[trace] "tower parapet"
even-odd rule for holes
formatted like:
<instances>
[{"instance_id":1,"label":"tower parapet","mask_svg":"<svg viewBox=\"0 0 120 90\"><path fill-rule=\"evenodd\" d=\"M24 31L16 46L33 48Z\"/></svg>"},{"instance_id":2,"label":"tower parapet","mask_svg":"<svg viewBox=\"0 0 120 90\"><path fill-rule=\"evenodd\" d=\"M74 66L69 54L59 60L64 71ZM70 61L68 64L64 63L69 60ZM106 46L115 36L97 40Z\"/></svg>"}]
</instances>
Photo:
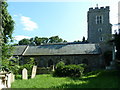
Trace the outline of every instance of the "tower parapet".
<instances>
[{"instance_id":1,"label":"tower parapet","mask_svg":"<svg viewBox=\"0 0 120 90\"><path fill-rule=\"evenodd\" d=\"M92 8L94 7L89 8L89 12L99 11L104 10L102 11L106 10L105 11L110 9L110 7L108 6L104 7L98 7Z\"/></svg>"}]
</instances>

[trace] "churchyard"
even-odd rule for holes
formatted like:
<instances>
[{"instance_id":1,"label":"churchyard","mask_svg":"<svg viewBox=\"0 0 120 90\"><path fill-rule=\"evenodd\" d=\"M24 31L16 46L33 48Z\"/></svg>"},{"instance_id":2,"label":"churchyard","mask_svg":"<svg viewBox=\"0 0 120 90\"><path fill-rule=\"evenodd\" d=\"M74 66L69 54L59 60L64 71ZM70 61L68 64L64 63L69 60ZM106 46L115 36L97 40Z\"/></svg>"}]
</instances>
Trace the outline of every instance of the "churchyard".
<instances>
[{"instance_id":1,"label":"churchyard","mask_svg":"<svg viewBox=\"0 0 120 90\"><path fill-rule=\"evenodd\" d=\"M41 70L41 74L38 74L39 71L40 73L40 69L38 72L38 68L40 67L34 66L32 68L30 72L30 69L23 68L21 71L21 75L20 73L14 75L11 73L5 73L5 78L1 78L5 80L3 84L3 81L1 81L1 83L3 86L3 88L120 88L119 84L120 82L120 72L117 70L102 70L90 71L86 71L86 66L85 64L73 65L65 65L65 63L61 62L59 62L55 67L54 65L50 68L48 68L45 72L45 67L42 72L42 68Z\"/></svg>"},{"instance_id":2,"label":"churchyard","mask_svg":"<svg viewBox=\"0 0 120 90\"><path fill-rule=\"evenodd\" d=\"M22 76L20 75L16 76L16 79L14 83L12 83L12 88L120 88L119 84L120 82L120 72L114 70L110 71L112 70L105 71L107 70L103 70L99 71L95 71L84 74L82 77L53 77L53 75L51 74L46 74L36 75L36 77L32 79L31 78L27 80L22 80Z\"/></svg>"}]
</instances>

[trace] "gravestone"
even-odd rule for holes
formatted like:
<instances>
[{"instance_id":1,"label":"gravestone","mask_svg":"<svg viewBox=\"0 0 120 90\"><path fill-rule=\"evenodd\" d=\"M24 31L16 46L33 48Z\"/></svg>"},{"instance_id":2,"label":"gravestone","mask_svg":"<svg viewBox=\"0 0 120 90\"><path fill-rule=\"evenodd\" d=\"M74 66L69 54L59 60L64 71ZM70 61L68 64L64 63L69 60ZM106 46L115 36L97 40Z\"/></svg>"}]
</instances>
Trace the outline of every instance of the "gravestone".
<instances>
[{"instance_id":1,"label":"gravestone","mask_svg":"<svg viewBox=\"0 0 120 90\"><path fill-rule=\"evenodd\" d=\"M31 78L34 78L36 75L37 66L33 66Z\"/></svg>"},{"instance_id":2,"label":"gravestone","mask_svg":"<svg viewBox=\"0 0 120 90\"><path fill-rule=\"evenodd\" d=\"M55 67L56 66L52 65L52 71L55 71Z\"/></svg>"},{"instance_id":3,"label":"gravestone","mask_svg":"<svg viewBox=\"0 0 120 90\"><path fill-rule=\"evenodd\" d=\"M3 88L7 88L7 75L6 77L7 72L3 71L1 71L0 74L0 90Z\"/></svg>"},{"instance_id":4,"label":"gravestone","mask_svg":"<svg viewBox=\"0 0 120 90\"><path fill-rule=\"evenodd\" d=\"M7 88L10 88L11 86L11 73L10 73L6 75L7 77Z\"/></svg>"},{"instance_id":5,"label":"gravestone","mask_svg":"<svg viewBox=\"0 0 120 90\"><path fill-rule=\"evenodd\" d=\"M22 79L28 79L28 75L27 70L25 67L22 71Z\"/></svg>"},{"instance_id":6,"label":"gravestone","mask_svg":"<svg viewBox=\"0 0 120 90\"><path fill-rule=\"evenodd\" d=\"M12 72L11 75L11 83L15 81L15 76Z\"/></svg>"}]
</instances>

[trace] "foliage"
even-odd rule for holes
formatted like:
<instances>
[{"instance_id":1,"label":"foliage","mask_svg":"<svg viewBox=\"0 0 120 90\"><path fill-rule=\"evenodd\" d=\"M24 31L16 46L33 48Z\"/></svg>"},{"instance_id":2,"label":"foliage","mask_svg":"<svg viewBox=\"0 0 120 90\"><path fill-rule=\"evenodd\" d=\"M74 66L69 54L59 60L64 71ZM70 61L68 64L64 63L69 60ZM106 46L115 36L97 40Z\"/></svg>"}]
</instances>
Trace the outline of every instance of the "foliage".
<instances>
[{"instance_id":1,"label":"foliage","mask_svg":"<svg viewBox=\"0 0 120 90\"><path fill-rule=\"evenodd\" d=\"M118 33L117 33L114 35L115 39L114 40L117 52L116 53L116 59L120 60L120 32Z\"/></svg>"},{"instance_id":2,"label":"foliage","mask_svg":"<svg viewBox=\"0 0 120 90\"><path fill-rule=\"evenodd\" d=\"M79 42L84 43L88 43L88 42L85 38L83 35L82 41L78 40L73 42Z\"/></svg>"},{"instance_id":3,"label":"foliage","mask_svg":"<svg viewBox=\"0 0 120 90\"><path fill-rule=\"evenodd\" d=\"M37 74L51 74L52 72L50 67L38 67L37 70Z\"/></svg>"},{"instance_id":4,"label":"foliage","mask_svg":"<svg viewBox=\"0 0 120 90\"><path fill-rule=\"evenodd\" d=\"M37 37L36 35L36 37L28 39L23 39L19 41L19 45L39 45L49 43L57 43L62 42L66 42L68 41L61 39L63 38L59 38L59 36L53 36L49 38L45 37Z\"/></svg>"},{"instance_id":5,"label":"foliage","mask_svg":"<svg viewBox=\"0 0 120 90\"><path fill-rule=\"evenodd\" d=\"M96 88L120 88L120 85L118 85L120 81L120 76L119 78L120 72L118 71L113 71L109 70L111 71L96 71L90 72L86 75L82 77L77 78L65 77L52 77L52 75L48 74L37 75L35 78L27 80L22 80L18 79L22 77L19 76L18 77L17 76L18 80L14 80L16 81L12 83L12 88L70 88L68 89L73 88L93 88L91 89ZM47 85L46 83L47 81Z\"/></svg>"},{"instance_id":6,"label":"foliage","mask_svg":"<svg viewBox=\"0 0 120 90\"><path fill-rule=\"evenodd\" d=\"M79 40L75 41L73 42L82 42Z\"/></svg>"},{"instance_id":7,"label":"foliage","mask_svg":"<svg viewBox=\"0 0 120 90\"><path fill-rule=\"evenodd\" d=\"M12 57L13 53L13 47L8 43L12 41L12 35L14 28L14 24L15 24L12 18L7 9L8 5L6 1L4 0L2 1L0 7L1 5L1 10L2 14L1 15L0 20L2 20L1 24L2 23L1 27L2 26L0 29L2 37L1 39L0 37L1 41L0 43L1 47L1 54L2 52L1 59L2 59L1 62L2 60L1 64L2 62L0 70L2 70L16 72L15 70L17 70L17 68L13 69L14 66L18 67L16 66L18 65L11 65L11 61L10 61Z\"/></svg>"},{"instance_id":8,"label":"foliage","mask_svg":"<svg viewBox=\"0 0 120 90\"><path fill-rule=\"evenodd\" d=\"M18 72L22 72L22 71L25 67L28 71L28 75L31 75L32 69L32 68L35 64L35 62L34 58L31 58L27 60L26 59L26 63L20 66L20 71Z\"/></svg>"},{"instance_id":9,"label":"foliage","mask_svg":"<svg viewBox=\"0 0 120 90\"><path fill-rule=\"evenodd\" d=\"M29 39L24 39L26 38L23 39L19 41L19 45L29 45L30 43Z\"/></svg>"},{"instance_id":10,"label":"foliage","mask_svg":"<svg viewBox=\"0 0 120 90\"><path fill-rule=\"evenodd\" d=\"M17 71L19 68L19 66L17 62L18 60L12 57L14 48L10 45L6 44L3 44L2 47L2 64L1 69L5 71L9 71L15 73L17 73Z\"/></svg>"},{"instance_id":11,"label":"foliage","mask_svg":"<svg viewBox=\"0 0 120 90\"><path fill-rule=\"evenodd\" d=\"M13 22L12 18L7 9L8 5L7 2L3 1L5 2L2 2L2 12L1 17L2 15L1 19L2 17L1 21L2 19L2 25L3 31L2 36L3 34L3 39L4 43L8 43L10 39L11 41L12 39L12 35L14 28L14 20Z\"/></svg>"},{"instance_id":12,"label":"foliage","mask_svg":"<svg viewBox=\"0 0 120 90\"><path fill-rule=\"evenodd\" d=\"M60 38L57 36L53 36L49 38L49 42L52 43L56 43L63 42L62 38Z\"/></svg>"},{"instance_id":13,"label":"foliage","mask_svg":"<svg viewBox=\"0 0 120 90\"><path fill-rule=\"evenodd\" d=\"M112 61L112 51L106 51L103 56L105 60L105 65L108 66L110 65L110 61Z\"/></svg>"},{"instance_id":14,"label":"foliage","mask_svg":"<svg viewBox=\"0 0 120 90\"><path fill-rule=\"evenodd\" d=\"M68 76L69 77L78 77L82 76L84 69L84 68L79 65L64 65L64 63L63 62L59 62L56 66L55 72L52 74L55 76L64 77Z\"/></svg>"},{"instance_id":15,"label":"foliage","mask_svg":"<svg viewBox=\"0 0 120 90\"><path fill-rule=\"evenodd\" d=\"M61 61L56 64L56 68L61 68L65 66L65 63L62 61Z\"/></svg>"},{"instance_id":16,"label":"foliage","mask_svg":"<svg viewBox=\"0 0 120 90\"><path fill-rule=\"evenodd\" d=\"M84 68L83 74L85 72L89 72L89 68L87 64L78 64L79 66Z\"/></svg>"}]
</instances>

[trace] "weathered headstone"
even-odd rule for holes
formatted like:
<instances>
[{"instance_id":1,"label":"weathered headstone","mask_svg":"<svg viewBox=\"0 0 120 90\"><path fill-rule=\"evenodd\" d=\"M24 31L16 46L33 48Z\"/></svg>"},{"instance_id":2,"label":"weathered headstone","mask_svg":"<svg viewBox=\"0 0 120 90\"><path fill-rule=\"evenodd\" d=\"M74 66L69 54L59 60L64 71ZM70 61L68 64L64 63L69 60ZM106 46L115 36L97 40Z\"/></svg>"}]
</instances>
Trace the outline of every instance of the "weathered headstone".
<instances>
[{"instance_id":1,"label":"weathered headstone","mask_svg":"<svg viewBox=\"0 0 120 90\"><path fill-rule=\"evenodd\" d=\"M52 67L52 71L55 71L55 68L53 64Z\"/></svg>"},{"instance_id":2,"label":"weathered headstone","mask_svg":"<svg viewBox=\"0 0 120 90\"><path fill-rule=\"evenodd\" d=\"M11 75L11 83L15 81L15 76L12 72Z\"/></svg>"},{"instance_id":3,"label":"weathered headstone","mask_svg":"<svg viewBox=\"0 0 120 90\"><path fill-rule=\"evenodd\" d=\"M1 71L0 74L0 90L3 88L7 88L7 75L6 77L7 72Z\"/></svg>"},{"instance_id":4,"label":"weathered headstone","mask_svg":"<svg viewBox=\"0 0 120 90\"><path fill-rule=\"evenodd\" d=\"M31 78L34 78L36 75L37 66L33 66Z\"/></svg>"},{"instance_id":5,"label":"weathered headstone","mask_svg":"<svg viewBox=\"0 0 120 90\"><path fill-rule=\"evenodd\" d=\"M7 74L7 88L10 88L11 86L11 73Z\"/></svg>"},{"instance_id":6,"label":"weathered headstone","mask_svg":"<svg viewBox=\"0 0 120 90\"><path fill-rule=\"evenodd\" d=\"M7 88L6 87L5 75L0 75L0 90L3 88Z\"/></svg>"},{"instance_id":7,"label":"weathered headstone","mask_svg":"<svg viewBox=\"0 0 120 90\"><path fill-rule=\"evenodd\" d=\"M22 79L28 79L28 75L27 70L25 67L22 71Z\"/></svg>"}]
</instances>

